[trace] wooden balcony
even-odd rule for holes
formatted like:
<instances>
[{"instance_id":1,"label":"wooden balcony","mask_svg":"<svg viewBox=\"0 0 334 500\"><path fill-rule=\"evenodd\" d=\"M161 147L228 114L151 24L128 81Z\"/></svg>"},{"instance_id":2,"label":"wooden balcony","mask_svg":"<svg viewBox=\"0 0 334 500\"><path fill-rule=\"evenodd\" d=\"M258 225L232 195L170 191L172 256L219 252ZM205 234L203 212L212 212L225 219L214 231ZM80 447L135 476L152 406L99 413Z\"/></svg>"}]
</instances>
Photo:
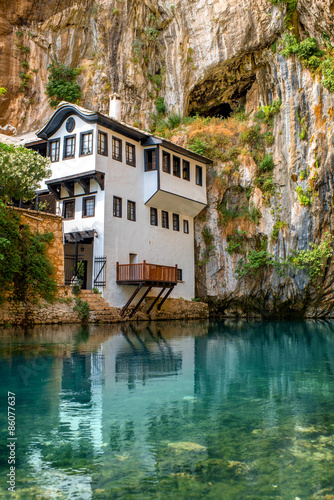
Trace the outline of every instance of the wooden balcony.
<instances>
[{"instance_id":1,"label":"wooden balcony","mask_svg":"<svg viewBox=\"0 0 334 500\"><path fill-rule=\"evenodd\" d=\"M134 264L121 264L117 263L117 269L116 280L117 284L136 285L144 284L154 286L168 286L177 284L177 265L174 267L147 263L144 260L142 263Z\"/></svg>"}]
</instances>

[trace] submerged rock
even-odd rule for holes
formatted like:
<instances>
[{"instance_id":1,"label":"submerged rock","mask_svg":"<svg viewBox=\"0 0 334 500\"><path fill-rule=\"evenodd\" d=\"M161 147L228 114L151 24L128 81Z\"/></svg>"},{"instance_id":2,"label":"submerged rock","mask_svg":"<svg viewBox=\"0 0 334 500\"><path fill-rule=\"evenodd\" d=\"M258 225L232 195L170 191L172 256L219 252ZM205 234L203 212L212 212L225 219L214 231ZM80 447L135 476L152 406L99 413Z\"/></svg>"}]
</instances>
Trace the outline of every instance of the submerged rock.
<instances>
[{"instance_id":1,"label":"submerged rock","mask_svg":"<svg viewBox=\"0 0 334 500\"><path fill-rule=\"evenodd\" d=\"M173 443L169 443L168 446L169 447L175 450L188 451L192 451L202 453L207 451L207 448L199 444L190 442L177 442Z\"/></svg>"}]
</instances>

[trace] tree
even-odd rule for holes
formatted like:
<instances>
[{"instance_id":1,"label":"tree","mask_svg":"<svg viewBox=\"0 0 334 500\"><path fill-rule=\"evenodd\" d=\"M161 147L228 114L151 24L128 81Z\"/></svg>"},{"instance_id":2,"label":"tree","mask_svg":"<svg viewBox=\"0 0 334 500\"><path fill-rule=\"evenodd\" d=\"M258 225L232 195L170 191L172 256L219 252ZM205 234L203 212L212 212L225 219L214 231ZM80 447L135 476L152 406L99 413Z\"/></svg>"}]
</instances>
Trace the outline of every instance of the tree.
<instances>
[{"instance_id":1,"label":"tree","mask_svg":"<svg viewBox=\"0 0 334 500\"><path fill-rule=\"evenodd\" d=\"M32 233L29 226L22 224L20 214L10 207L6 207L4 203L0 201L0 302L8 298L18 301L22 301L27 302L41 297L49 301L53 301L57 288L57 284L54 278L54 268L47 255L47 248L53 237L53 233Z\"/></svg>"},{"instance_id":2,"label":"tree","mask_svg":"<svg viewBox=\"0 0 334 500\"><path fill-rule=\"evenodd\" d=\"M76 81L77 77L81 72L81 68L71 68L63 64L52 61L48 68L49 73L48 81L46 88L46 93L50 98L50 106L55 107L62 101L66 101L74 103L81 99L81 87Z\"/></svg>"},{"instance_id":3,"label":"tree","mask_svg":"<svg viewBox=\"0 0 334 500\"><path fill-rule=\"evenodd\" d=\"M38 152L19 146L8 145L0 142L0 198L6 203L13 198L16 199L28 200L33 199L41 181L47 178L52 174L49 168L49 159L41 156Z\"/></svg>"},{"instance_id":4,"label":"tree","mask_svg":"<svg viewBox=\"0 0 334 500\"><path fill-rule=\"evenodd\" d=\"M50 176L49 159L43 157L33 150L29 150L21 146L17 147L0 143L0 302L9 298L14 300L27 302L41 297L51 302L56 294L57 285L54 275L54 268L47 255L48 244L53 240L53 233L32 233L29 226L22 223L20 214L8 205L12 198L27 200L34 198L41 180Z\"/></svg>"}]
</instances>

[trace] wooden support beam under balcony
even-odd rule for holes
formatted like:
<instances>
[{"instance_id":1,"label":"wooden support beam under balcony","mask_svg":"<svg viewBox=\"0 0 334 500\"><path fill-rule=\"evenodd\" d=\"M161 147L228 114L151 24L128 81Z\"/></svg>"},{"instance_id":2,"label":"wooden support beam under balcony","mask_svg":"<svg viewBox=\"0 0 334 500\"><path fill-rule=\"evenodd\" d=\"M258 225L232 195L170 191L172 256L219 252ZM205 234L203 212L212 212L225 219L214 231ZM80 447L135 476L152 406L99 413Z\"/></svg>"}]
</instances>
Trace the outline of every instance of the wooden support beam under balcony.
<instances>
[{"instance_id":1,"label":"wooden support beam under balcony","mask_svg":"<svg viewBox=\"0 0 334 500\"><path fill-rule=\"evenodd\" d=\"M136 285L157 286L159 287L177 285L177 265L174 267L155 264L150 264L143 261L142 263L134 264L121 264L117 263L116 274L116 282L120 285Z\"/></svg>"}]
</instances>

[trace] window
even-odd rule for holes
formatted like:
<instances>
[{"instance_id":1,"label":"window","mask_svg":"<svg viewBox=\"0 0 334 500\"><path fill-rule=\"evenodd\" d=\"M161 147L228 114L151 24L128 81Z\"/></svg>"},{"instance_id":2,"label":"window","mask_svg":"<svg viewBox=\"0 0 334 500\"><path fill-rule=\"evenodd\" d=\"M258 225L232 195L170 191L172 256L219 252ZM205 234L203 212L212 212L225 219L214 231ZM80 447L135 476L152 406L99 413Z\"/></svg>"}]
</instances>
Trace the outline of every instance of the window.
<instances>
[{"instance_id":1,"label":"window","mask_svg":"<svg viewBox=\"0 0 334 500\"><path fill-rule=\"evenodd\" d=\"M94 217L95 215L95 197L91 197L87 198L83 198L83 217Z\"/></svg>"},{"instance_id":2,"label":"window","mask_svg":"<svg viewBox=\"0 0 334 500\"><path fill-rule=\"evenodd\" d=\"M148 149L150 150L145 150L145 171L149 171L156 170L157 167L156 162L156 149Z\"/></svg>"},{"instance_id":3,"label":"window","mask_svg":"<svg viewBox=\"0 0 334 500\"><path fill-rule=\"evenodd\" d=\"M136 219L136 203L132 201L128 201L127 204L127 219L133 221L137 220Z\"/></svg>"},{"instance_id":4,"label":"window","mask_svg":"<svg viewBox=\"0 0 334 500\"><path fill-rule=\"evenodd\" d=\"M150 208L150 224L156 226L158 225L158 216L157 209L155 208Z\"/></svg>"},{"instance_id":5,"label":"window","mask_svg":"<svg viewBox=\"0 0 334 500\"><path fill-rule=\"evenodd\" d=\"M113 216L121 218L122 216L122 198L114 196L113 199Z\"/></svg>"},{"instance_id":6,"label":"window","mask_svg":"<svg viewBox=\"0 0 334 500\"><path fill-rule=\"evenodd\" d=\"M188 220L184 220L183 223L183 227L184 233L189 234L189 222Z\"/></svg>"},{"instance_id":7,"label":"window","mask_svg":"<svg viewBox=\"0 0 334 500\"><path fill-rule=\"evenodd\" d=\"M173 230L175 231L179 231L179 215L173 213Z\"/></svg>"},{"instance_id":8,"label":"window","mask_svg":"<svg viewBox=\"0 0 334 500\"><path fill-rule=\"evenodd\" d=\"M59 161L60 142L60 140L58 139L56 140L50 141L49 148L49 154L51 161L51 162L55 162Z\"/></svg>"},{"instance_id":9,"label":"window","mask_svg":"<svg viewBox=\"0 0 334 500\"><path fill-rule=\"evenodd\" d=\"M165 228L169 228L169 215L167 211L162 211L162 227Z\"/></svg>"},{"instance_id":10,"label":"window","mask_svg":"<svg viewBox=\"0 0 334 500\"><path fill-rule=\"evenodd\" d=\"M81 156L85 155L89 155L93 153L93 132L88 132L86 133L81 133L80 136L80 154Z\"/></svg>"},{"instance_id":11,"label":"window","mask_svg":"<svg viewBox=\"0 0 334 500\"><path fill-rule=\"evenodd\" d=\"M122 142L120 139L113 137L112 140L112 158L118 161L122 161Z\"/></svg>"},{"instance_id":12,"label":"window","mask_svg":"<svg viewBox=\"0 0 334 500\"><path fill-rule=\"evenodd\" d=\"M136 166L135 157L135 146L129 143L126 143L126 164L134 167Z\"/></svg>"},{"instance_id":13,"label":"window","mask_svg":"<svg viewBox=\"0 0 334 500\"><path fill-rule=\"evenodd\" d=\"M75 135L73 136L69 136L65 137L64 146L64 158L73 158L75 155L75 143L76 137Z\"/></svg>"},{"instance_id":14,"label":"window","mask_svg":"<svg viewBox=\"0 0 334 500\"><path fill-rule=\"evenodd\" d=\"M182 276L182 269L177 268L177 281L183 281Z\"/></svg>"},{"instance_id":15,"label":"window","mask_svg":"<svg viewBox=\"0 0 334 500\"><path fill-rule=\"evenodd\" d=\"M201 167L197 165L196 166L196 184L201 186L203 185L202 182L203 184L202 177L202 167Z\"/></svg>"},{"instance_id":16,"label":"window","mask_svg":"<svg viewBox=\"0 0 334 500\"><path fill-rule=\"evenodd\" d=\"M64 201L63 204L63 215L64 219L74 219L75 211L75 200L72 200L68 201Z\"/></svg>"},{"instance_id":17,"label":"window","mask_svg":"<svg viewBox=\"0 0 334 500\"><path fill-rule=\"evenodd\" d=\"M108 154L108 144L107 140L108 138L107 133L106 133L99 131L98 132L98 154L107 156Z\"/></svg>"},{"instance_id":18,"label":"window","mask_svg":"<svg viewBox=\"0 0 334 500\"><path fill-rule=\"evenodd\" d=\"M190 165L189 161L183 160L183 179L190 181Z\"/></svg>"},{"instance_id":19,"label":"window","mask_svg":"<svg viewBox=\"0 0 334 500\"><path fill-rule=\"evenodd\" d=\"M177 177L180 177L180 158L175 156L173 156L173 175Z\"/></svg>"},{"instance_id":20,"label":"window","mask_svg":"<svg viewBox=\"0 0 334 500\"><path fill-rule=\"evenodd\" d=\"M163 163L162 168L163 172L170 174L170 154L164 151L163 152Z\"/></svg>"}]
</instances>

